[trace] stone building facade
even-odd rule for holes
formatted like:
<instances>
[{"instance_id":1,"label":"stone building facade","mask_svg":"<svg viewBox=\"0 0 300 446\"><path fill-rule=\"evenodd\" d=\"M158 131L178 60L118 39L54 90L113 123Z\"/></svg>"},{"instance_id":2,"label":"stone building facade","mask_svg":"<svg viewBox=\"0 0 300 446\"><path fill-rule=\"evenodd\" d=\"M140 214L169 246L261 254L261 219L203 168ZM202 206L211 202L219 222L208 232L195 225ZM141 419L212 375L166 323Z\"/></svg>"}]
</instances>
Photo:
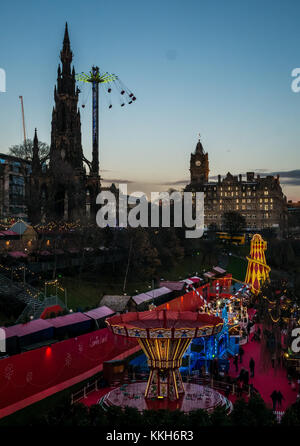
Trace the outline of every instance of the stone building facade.
<instances>
[{"instance_id":1,"label":"stone building facade","mask_svg":"<svg viewBox=\"0 0 300 446\"><path fill-rule=\"evenodd\" d=\"M190 183L186 186L185 191L200 192L204 192L205 222L205 227L216 227L222 230L222 221L224 213L234 211L239 213L245 217L247 229L254 230L269 228L285 229L287 222L287 201L280 184L279 176L270 176L262 177L252 172L248 172L245 176L240 174L236 176L229 173L223 178L219 174L217 181L209 181L209 161L208 156L199 139L195 151L191 154L190 163Z\"/></svg>"},{"instance_id":2,"label":"stone building facade","mask_svg":"<svg viewBox=\"0 0 300 446\"><path fill-rule=\"evenodd\" d=\"M25 193L26 177L30 176L31 163L27 161L20 162L19 158L6 154L0 154L0 216L1 220L23 218L27 218L27 211Z\"/></svg>"}]
</instances>

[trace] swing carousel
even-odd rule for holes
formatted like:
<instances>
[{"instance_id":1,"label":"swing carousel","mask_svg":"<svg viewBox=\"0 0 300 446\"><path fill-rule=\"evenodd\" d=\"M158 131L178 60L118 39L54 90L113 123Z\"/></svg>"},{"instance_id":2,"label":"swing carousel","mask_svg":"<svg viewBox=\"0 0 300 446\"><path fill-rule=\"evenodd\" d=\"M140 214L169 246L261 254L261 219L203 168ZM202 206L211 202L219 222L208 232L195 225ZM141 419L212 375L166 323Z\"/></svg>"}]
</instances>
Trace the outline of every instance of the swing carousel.
<instances>
[{"instance_id":1,"label":"swing carousel","mask_svg":"<svg viewBox=\"0 0 300 446\"><path fill-rule=\"evenodd\" d=\"M215 316L187 311L152 310L143 312L134 312L114 316L106 320L107 326L115 335L130 338L136 338L147 358L150 371L148 382L141 382L126 384L111 391L102 398L101 404L105 407L116 405L123 407L130 406L142 411L146 409L180 409L187 412L201 408L211 412L218 406L223 406L230 410L232 405L223 395L211 388L197 384L183 383L179 369L182 363L182 358L191 341L196 338L218 335L222 331L223 325L223 319Z\"/></svg>"}]
</instances>

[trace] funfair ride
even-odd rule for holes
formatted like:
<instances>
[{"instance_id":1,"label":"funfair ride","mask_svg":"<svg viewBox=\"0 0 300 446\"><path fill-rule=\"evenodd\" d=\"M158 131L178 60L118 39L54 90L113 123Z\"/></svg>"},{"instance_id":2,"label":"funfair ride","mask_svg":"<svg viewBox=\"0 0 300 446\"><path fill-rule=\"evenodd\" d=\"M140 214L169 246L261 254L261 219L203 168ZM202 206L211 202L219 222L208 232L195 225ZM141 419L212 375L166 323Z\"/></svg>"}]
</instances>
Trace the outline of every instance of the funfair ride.
<instances>
[{"instance_id":1,"label":"funfair ride","mask_svg":"<svg viewBox=\"0 0 300 446\"><path fill-rule=\"evenodd\" d=\"M261 286L264 282L269 281L269 275L271 268L267 265L266 261L265 252L267 248L267 242L263 240L260 234L255 234L252 238L251 243L250 256L246 258L248 261L248 265L246 274L245 283L251 285L251 291L256 295L259 293Z\"/></svg>"},{"instance_id":2,"label":"funfair ride","mask_svg":"<svg viewBox=\"0 0 300 446\"><path fill-rule=\"evenodd\" d=\"M106 320L108 328L116 335L132 338L136 338L147 357L150 373L144 396L146 400L158 400L177 401L183 398L185 390L179 369L182 362L182 358L192 339L217 335L223 330L223 319L203 313L160 310L129 313L114 316ZM206 400L223 401L221 395L212 389L206 389ZM199 385L194 385L193 392L201 393L203 387ZM202 400L201 396L195 399Z\"/></svg>"}]
</instances>

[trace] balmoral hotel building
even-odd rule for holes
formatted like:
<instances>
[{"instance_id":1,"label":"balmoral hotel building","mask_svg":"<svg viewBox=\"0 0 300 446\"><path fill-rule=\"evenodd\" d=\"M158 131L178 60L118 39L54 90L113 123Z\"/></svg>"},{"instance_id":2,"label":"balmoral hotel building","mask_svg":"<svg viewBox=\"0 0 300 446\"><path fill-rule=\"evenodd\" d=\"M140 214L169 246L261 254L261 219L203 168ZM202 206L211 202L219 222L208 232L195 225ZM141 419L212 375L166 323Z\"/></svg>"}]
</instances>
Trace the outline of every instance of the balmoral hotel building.
<instances>
[{"instance_id":1,"label":"balmoral hotel building","mask_svg":"<svg viewBox=\"0 0 300 446\"><path fill-rule=\"evenodd\" d=\"M230 211L234 211L238 212L245 217L246 221L247 229L255 229L274 228L283 229L287 223L287 201L280 184L279 177L270 176L262 177L251 172L246 173L246 177L242 175L234 176L229 173L222 179L220 174L217 181L209 181L209 162L208 157L199 139L195 151L191 154L190 163L190 183L186 186L185 191L200 192L204 192L205 216L205 227L216 226L220 229L222 228L222 218L224 213Z\"/></svg>"}]
</instances>

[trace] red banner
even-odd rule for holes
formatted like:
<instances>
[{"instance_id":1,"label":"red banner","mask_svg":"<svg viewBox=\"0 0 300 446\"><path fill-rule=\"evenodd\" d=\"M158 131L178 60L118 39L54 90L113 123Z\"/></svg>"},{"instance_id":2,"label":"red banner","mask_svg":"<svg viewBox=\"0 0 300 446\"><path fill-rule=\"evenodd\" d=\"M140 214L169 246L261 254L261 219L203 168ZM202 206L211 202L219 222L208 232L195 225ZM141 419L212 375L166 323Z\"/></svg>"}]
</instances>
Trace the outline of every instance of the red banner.
<instances>
[{"instance_id":1,"label":"red banner","mask_svg":"<svg viewBox=\"0 0 300 446\"><path fill-rule=\"evenodd\" d=\"M55 343L50 346L37 349L0 360L0 409L10 405L42 391L48 388L59 384L98 366L105 361L113 359L133 347L137 345L137 341L133 339L128 339L121 337L115 337L109 330L105 328L64 341Z\"/></svg>"}]
</instances>

